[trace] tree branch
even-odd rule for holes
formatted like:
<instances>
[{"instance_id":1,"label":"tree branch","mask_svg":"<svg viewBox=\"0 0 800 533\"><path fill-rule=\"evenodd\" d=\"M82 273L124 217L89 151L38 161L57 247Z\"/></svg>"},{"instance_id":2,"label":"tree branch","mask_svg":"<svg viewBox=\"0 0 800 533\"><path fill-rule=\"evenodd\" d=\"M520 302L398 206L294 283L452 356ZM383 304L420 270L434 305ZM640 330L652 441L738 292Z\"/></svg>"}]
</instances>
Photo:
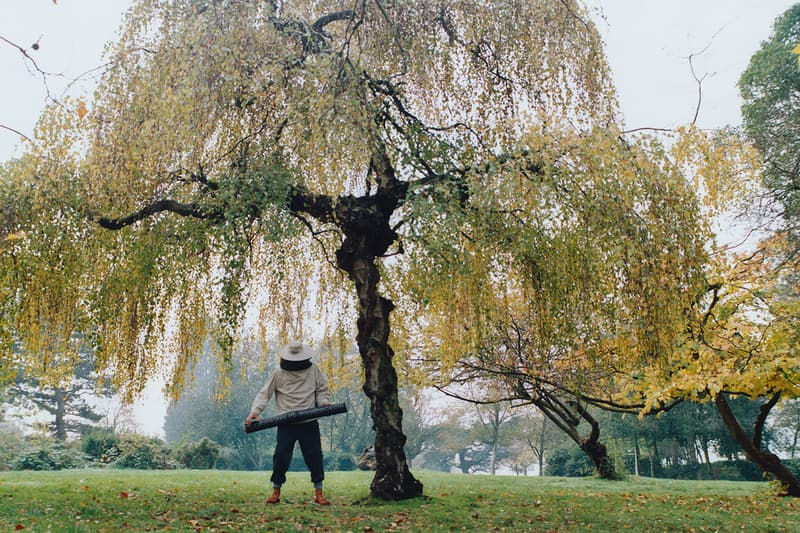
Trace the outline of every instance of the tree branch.
<instances>
[{"instance_id":1,"label":"tree branch","mask_svg":"<svg viewBox=\"0 0 800 533\"><path fill-rule=\"evenodd\" d=\"M12 132L18 135L24 139L25 140L31 142L32 140L26 135L15 129L10 127L3 124L0 124L0 128L2 128Z\"/></svg>"},{"instance_id":2,"label":"tree branch","mask_svg":"<svg viewBox=\"0 0 800 533\"><path fill-rule=\"evenodd\" d=\"M355 12L351 9L332 13L324 15L311 25L311 29L318 33L323 33L325 26L334 21L347 20L351 20L355 18Z\"/></svg>"},{"instance_id":3,"label":"tree branch","mask_svg":"<svg viewBox=\"0 0 800 533\"><path fill-rule=\"evenodd\" d=\"M289 191L288 206L289 210L294 214L301 213L306 213L323 223L335 223L334 211L335 202L330 196L312 193L301 187L296 187L292 186Z\"/></svg>"},{"instance_id":4,"label":"tree branch","mask_svg":"<svg viewBox=\"0 0 800 533\"><path fill-rule=\"evenodd\" d=\"M763 430L768 416L771 410L777 403L781 397L781 393L779 392L770 397L772 398L760 407L759 412L754 424L753 441L754 445L759 449L761 449Z\"/></svg>"},{"instance_id":5,"label":"tree branch","mask_svg":"<svg viewBox=\"0 0 800 533\"><path fill-rule=\"evenodd\" d=\"M216 212L206 213L197 203L184 204L168 199L164 199L155 202L130 215L120 218L113 219L105 217L99 218L97 221L100 226L106 229L113 230L118 230L131 225L146 218L162 212L171 212L182 216L186 216L199 219L221 220L224 218L223 214Z\"/></svg>"}]
</instances>

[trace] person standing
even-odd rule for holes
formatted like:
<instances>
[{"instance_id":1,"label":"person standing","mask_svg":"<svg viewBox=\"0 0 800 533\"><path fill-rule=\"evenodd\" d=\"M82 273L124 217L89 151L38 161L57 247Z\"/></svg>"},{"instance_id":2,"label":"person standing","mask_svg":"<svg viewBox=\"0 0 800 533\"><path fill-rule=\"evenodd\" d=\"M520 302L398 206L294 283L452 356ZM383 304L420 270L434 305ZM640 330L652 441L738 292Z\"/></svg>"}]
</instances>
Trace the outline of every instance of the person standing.
<instances>
[{"instance_id":1,"label":"person standing","mask_svg":"<svg viewBox=\"0 0 800 533\"><path fill-rule=\"evenodd\" d=\"M270 399L274 396L277 415L303 409L326 406L330 404L330 397L327 380L322 371L311 361L312 351L310 347L300 341L293 341L279 349L280 368L271 374L255 398L245 423L249 424L256 421ZM319 426L318 421L314 419L291 424L279 425L277 429L277 442L273 457L273 469L271 478L273 493L265 502L269 504L276 504L280 502L280 494L293 454L295 443L299 442L303 458L310 472L315 491L314 502L321 505L331 505L323 494L324 467Z\"/></svg>"}]
</instances>

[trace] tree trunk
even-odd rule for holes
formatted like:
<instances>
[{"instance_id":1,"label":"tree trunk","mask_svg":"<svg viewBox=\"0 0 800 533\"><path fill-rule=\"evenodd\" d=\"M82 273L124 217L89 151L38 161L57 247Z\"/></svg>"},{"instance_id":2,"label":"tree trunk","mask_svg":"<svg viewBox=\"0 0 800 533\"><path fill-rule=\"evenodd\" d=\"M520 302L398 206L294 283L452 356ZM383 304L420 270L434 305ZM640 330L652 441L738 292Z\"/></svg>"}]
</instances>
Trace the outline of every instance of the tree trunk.
<instances>
[{"instance_id":1,"label":"tree trunk","mask_svg":"<svg viewBox=\"0 0 800 533\"><path fill-rule=\"evenodd\" d=\"M339 197L333 214L321 208L324 218L334 220L346 237L336 252L337 267L346 272L355 285L358 303L357 342L364 367L365 379L363 390L369 399L375 437L374 447L377 469L370 487L372 496L387 500L398 500L412 498L422 494L422 485L410 472L403 447L407 439L402 430L402 412L399 402L396 372L392 364L393 352L388 343L390 328L389 316L394 307L392 302L378 294L380 275L375 258L383 256L398 237L389 220L407 191L407 184L396 179L394 171L384 146L376 138L370 163L378 188L374 195ZM305 205L300 210L309 211L310 207Z\"/></svg>"},{"instance_id":2,"label":"tree trunk","mask_svg":"<svg viewBox=\"0 0 800 533\"><path fill-rule=\"evenodd\" d=\"M64 389L56 388L54 394L56 402L55 417L55 436L58 440L65 441L67 437L65 422L65 412L66 410Z\"/></svg>"},{"instance_id":3,"label":"tree trunk","mask_svg":"<svg viewBox=\"0 0 800 533\"><path fill-rule=\"evenodd\" d=\"M469 470L470 466L466 459L466 450L462 449L457 452L459 460L459 467L461 470L462 474L470 474Z\"/></svg>"},{"instance_id":4,"label":"tree trunk","mask_svg":"<svg viewBox=\"0 0 800 533\"><path fill-rule=\"evenodd\" d=\"M547 419L546 417L542 417L542 424L540 433L539 448L539 452L537 455L539 472L539 476L544 476L544 472L543 468L544 464L545 444L545 435Z\"/></svg>"},{"instance_id":5,"label":"tree trunk","mask_svg":"<svg viewBox=\"0 0 800 533\"><path fill-rule=\"evenodd\" d=\"M380 276L374 257L363 256L348 257L337 252L338 265L348 273L355 284L358 297L358 326L357 342L364 366L365 378L363 389L369 399L375 437L374 445L377 469L370 487L372 496L387 500L398 500L412 498L422 494L422 484L414 478L408 467L404 449L406 438L402 431L402 411L399 404L396 372L392 364L393 351L388 343L390 330L389 315L394 306L391 301L379 295L377 289ZM346 241L340 252L345 249Z\"/></svg>"},{"instance_id":6,"label":"tree trunk","mask_svg":"<svg viewBox=\"0 0 800 533\"><path fill-rule=\"evenodd\" d=\"M639 477L640 475L639 463L640 457L640 451L638 441L638 435L634 437L634 468L635 476Z\"/></svg>"},{"instance_id":7,"label":"tree trunk","mask_svg":"<svg viewBox=\"0 0 800 533\"><path fill-rule=\"evenodd\" d=\"M606 447L602 443L595 439L587 438L582 441L580 445L581 450L588 456L594 465L598 476L603 479L616 480L618 477L613 463L608 456Z\"/></svg>"},{"instance_id":8,"label":"tree trunk","mask_svg":"<svg viewBox=\"0 0 800 533\"><path fill-rule=\"evenodd\" d=\"M590 434L579 443L581 450L585 452L595 466L596 472L602 479L615 480L620 479L613 463L608 456L607 450L606 446L599 441L600 431L598 422L578 401L575 405L578 413L584 420L590 424L591 429Z\"/></svg>"},{"instance_id":9,"label":"tree trunk","mask_svg":"<svg viewBox=\"0 0 800 533\"><path fill-rule=\"evenodd\" d=\"M756 421L754 429L754 436L751 441L739 423L724 396L721 392L715 398L715 404L722 418L723 422L733 438L743 449L747 458L754 463L764 472L770 474L784 486L787 496L800 497L800 482L775 454L762 450L760 444L761 428L768 412L772 405L777 402L777 395L765 405Z\"/></svg>"},{"instance_id":10,"label":"tree trunk","mask_svg":"<svg viewBox=\"0 0 800 533\"><path fill-rule=\"evenodd\" d=\"M496 475L496 468L497 446L497 441L495 440L492 445L492 450L490 466L490 472L492 476Z\"/></svg>"},{"instance_id":11,"label":"tree trunk","mask_svg":"<svg viewBox=\"0 0 800 533\"><path fill-rule=\"evenodd\" d=\"M710 458L709 445L708 439L704 438L702 440L702 447L703 455L705 462L707 466L707 470L709 474L713 474L713 471Z\"/></svg>"},{"instance_id":12,"label":"tree trunk","mask_svg":"<svg viewBox=\"0 0 800 533\"><path fill-rule=\"evenodd\" d=\"M650 458L650 462L651 478L656 478L656 470L655 465L660 463L659 450L658 452L657 442L655 438L653 438L652 445L652 452Z\"/></svg>"},{"instance_id":13,"label":"tree trunk","mask_svg":"<svg viewBox=\"0 0 800 533\"><path fill-rule=\"evenodd\" d=\"M490 469L492 476L496 475L497 452L499 436L499 426L500 424L498 407L496 404L494 407L492 423L492 447Z\"/></svg>"}]
</instances>

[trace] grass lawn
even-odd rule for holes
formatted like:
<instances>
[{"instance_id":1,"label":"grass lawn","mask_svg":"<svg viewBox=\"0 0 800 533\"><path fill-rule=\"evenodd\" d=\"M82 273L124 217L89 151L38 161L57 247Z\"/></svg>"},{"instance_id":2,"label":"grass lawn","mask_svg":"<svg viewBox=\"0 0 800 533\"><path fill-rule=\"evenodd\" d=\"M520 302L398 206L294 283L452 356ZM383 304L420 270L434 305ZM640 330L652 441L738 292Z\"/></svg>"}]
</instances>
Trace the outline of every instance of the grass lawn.
<instances>
[{"instance_id":1,"label":"grass lawn","mask_svg":"<svg viewBox=\"0 0 800 533\"><path fill-rule=\"evenodd\" d=\"M425 485L425 497L403 502L387 503L367 499L371 472L328 473L325 492L334 505L323 508L310 503L312 492L307 473L290 473L280 505L268 506L263 503L271 491L267 472L75 470L56 472L0 472L0 531L276 531L546 531L608 531L757 532L800 531L800 500L770 496L766 483L653 480L633 477L617 483L593 479L495 477L454 475L421 471L415 473Z\"/></svg>"}]
</instances>

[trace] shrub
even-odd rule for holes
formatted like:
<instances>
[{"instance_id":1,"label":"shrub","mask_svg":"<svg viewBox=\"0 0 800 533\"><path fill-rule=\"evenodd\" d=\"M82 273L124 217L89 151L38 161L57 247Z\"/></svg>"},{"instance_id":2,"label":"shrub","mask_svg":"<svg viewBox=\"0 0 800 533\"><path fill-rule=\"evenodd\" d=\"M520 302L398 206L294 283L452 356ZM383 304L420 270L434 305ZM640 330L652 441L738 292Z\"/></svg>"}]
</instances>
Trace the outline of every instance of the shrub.
<instances>
[{"instance_id":1,"label":"shrub","mask_svg":"<svg viewBox=\"0 0 800 533\"><path fill-rule=\"evenodd\" d=\"M175 456L178 462L187 468L194 469L210 469L214 468L221 454L221 447L216 443L204 436L202 439L193 443L186 443L178 447L175 451Z\"/></svg>"},{"instance_id":2,"label":"shrub","mask_svg":"<svg viewBox=\"0 0 800 533\"><path fill-rule=\"evenodd\" d=\"M324 455L324 467L326 471L349 471L356 470L357 467L354 458L351 454L344 452L326 452Z\"/></svg>"},{"instance_id":3,"label":"shrub","mask_svg":"<svg viewBox=\"0 0 800 533\"><path fill-rule=\"evenodd\" d=\"M763 480L764 476L757 466L751 462L743 460L724 460L711 463L711 465L696 463L664 467L659 477L678 479L707 480L752 481L758 481Z\"/></svg>"},{"instance_id":4,"label":"shrub","mask_svg":"<svg viewBox=\"0 0 800 533\"><path fill-rule=\"evenodd\" d=\"M23 449L23 438L19 429L12 425L7 423L0 423L0 470L7 470L15 460L17 456Z\"/></svg>"},{"instance_id":5,"label":"shrub","mask_svg":"<svg viewBox=\"0 0 800 533\"><path fill-rule=\"evenodd\" d=\"M108 464L114 461L119 455L119 450L117 444L117 438L112 429L94 428L81 438L81 450L92 460L96 463L103 464Z\"/></svg>"},{"instance_id":6,"label":"shrub","mask_svg":"<svg viewBox=\"0 0 800 533\"><path fill-rule=\"evenodd\" d=\"M546 475L553 476L580 477L591 476L594 472L594 466L584 452L576 447L571 448L562 448L554 450L547 456L545 468Z\"/></svg>"},{"instance_id":7,"label":"shrub","mask_svg":"<svg viewBox=\"0 0 800 533\"><path fill-rule=\"evenodd\" d=\"M172 469L178 466L171 458L169 452L164 446L160 439L132 433L122 435L117 437L117 443L118 455L113 464L118 468L145 469Z\"/></svg>"},{"instance_id":8,"label":"shrub","mask_svg":"<svg viewBox=\"0 0 800 533\"><path fill-rule=\"evenodd\" d=\"M86 463L86 456L74 447L55 440L43 440L16 457L11 466L16 470L57 470L84 467Z\"/></svg>"}]
</instances>

